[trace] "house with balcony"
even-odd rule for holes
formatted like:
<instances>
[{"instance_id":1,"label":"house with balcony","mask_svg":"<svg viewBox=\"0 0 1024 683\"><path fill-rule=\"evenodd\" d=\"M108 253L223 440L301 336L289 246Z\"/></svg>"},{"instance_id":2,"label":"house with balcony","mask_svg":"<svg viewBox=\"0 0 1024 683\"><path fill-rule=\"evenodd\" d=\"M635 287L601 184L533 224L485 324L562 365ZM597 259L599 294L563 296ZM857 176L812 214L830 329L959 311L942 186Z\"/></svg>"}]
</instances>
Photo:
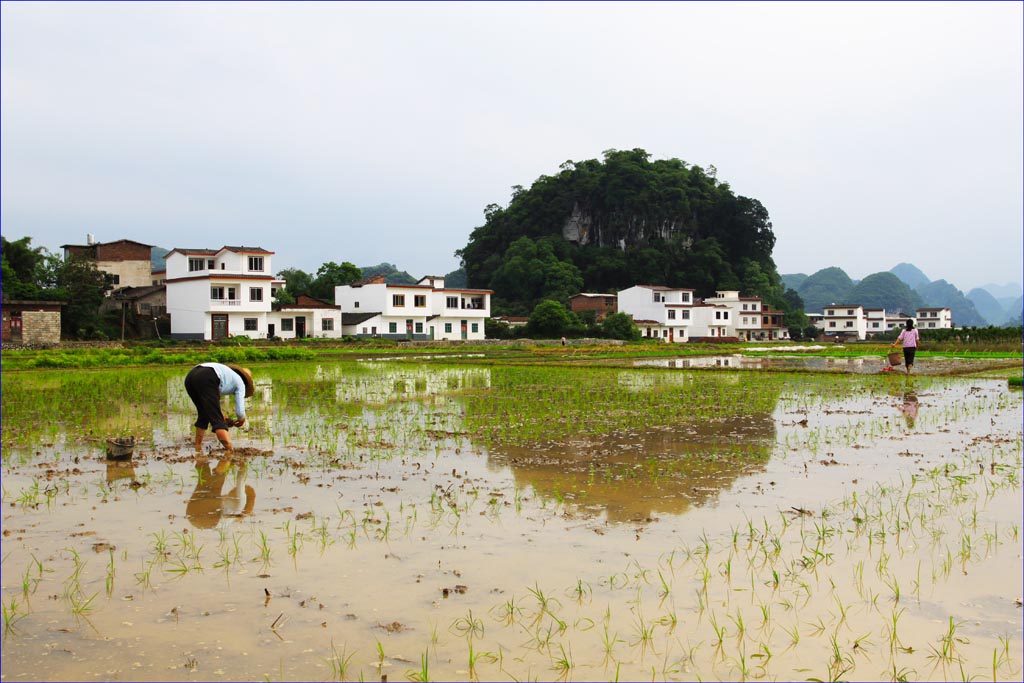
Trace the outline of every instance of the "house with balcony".
<instances>
[{"instance_id":1,"label":"house with balcony","mask_svg":"<svg viewBox=\"0 0 1024 683\"><path fill-rule=\"evenodd\" d=\"M75 258L92 261L97 269L111 275L115 289L123 287L143 287L152 285L152 268L151 257L153 246L126 239L122 239L105 243L97 242L92 234L87 234L87 244L81 245L66 244L61 246L64 252L64 260Z\"/></svg>"},{"instance_id":2,"label":"house with balcony","mask_svg":"<svg viewBox=\"0 0 1024 683\"><path fill-rule=\"evenodd\" d=\"M425 276L413 285L388 284L382 275L358 283L335 287L335 300L346 318L343 322L346 334L357 336L372 336L400 340L481 340L485 338L484 322L490 315L490 290L456 288L446 289L443 277Z\"/></svg>"},{"instance_id":3,"label":"house with balcony","mask_svg":"<svg viewBox=\"0 0 1024 683\"><path fill-rule=\"evenodd\" d=\"M953 325L951 308L922 308L916 310L915 324L918 328L925 329L952 329Z\"/></svg>"},{"instance_id":4,"label":"house with balcony","mask_svg":"<svg viewBox=\"0 0 1024 683\"><path fill-rule=\"evenodd\" d=\"M824 308L821 326L827 336L833 336L854 337L859 340L866 340L867 330L867 320L863 306L851 304L833 304Z\"/></svg>"},{"instance_id":5,"label":"house with balcony","mask_svg":"<svg viewBox=\"0 0 1024 683\"><path fill-rule=\"evenodd\" d=\"M692 325L689 331L689 339L693 341L737 341L734 322L731 307L723 304L713 304L705 301L692 307Z\"/></svg>"},{"instance_id":6,"label":"house with balcony","mask_svg":"<svg viewBox=\"0 0 1024 683\"><path fill-rule=\"evenodd\" d=\"M693 289L672 288L653 285L636 285L618 292L617 298L618 311L630 315L645 338L659 338L666 342L681 343L688 341L693 320L692 312L695 301Z\"/></svg>"},{"instance_id":7,"label":"house with balcony","mask_svg":"<svg viewBox=\"0 0 1024 683\"><path fill-rule=\"evenodd\" d=\"M271 315L271 303L276 290L284 286L284 281L273 277L272 260L273 252L258 247L226 246L219 249L172 249L166 256L166 309L171 318L171 336L176 339L197 340L217 340L231 336L268 337L268 326L274 319Z\"/></svg>"}]
</instances>

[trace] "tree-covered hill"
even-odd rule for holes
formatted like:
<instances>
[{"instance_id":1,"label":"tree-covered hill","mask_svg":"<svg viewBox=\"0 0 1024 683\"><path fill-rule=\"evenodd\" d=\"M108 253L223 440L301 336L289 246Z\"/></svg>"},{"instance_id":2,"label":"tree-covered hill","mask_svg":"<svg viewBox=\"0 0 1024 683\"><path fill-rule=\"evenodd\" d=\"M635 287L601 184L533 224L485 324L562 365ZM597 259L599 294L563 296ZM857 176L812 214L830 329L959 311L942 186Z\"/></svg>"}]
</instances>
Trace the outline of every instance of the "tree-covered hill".
<instances>
[{"instance_id":1,"label":"tree-covered hill","mask_svg":"<svg viewBox=\"0 0 1024 683\"><path fill-rule=\"evenodd\" d=\"M500 313L527 313L542 299L564 300L579 291L613 292L639 283L694 288L698 296L713 295L719 289L739 289L746 295L760 295L770 304L785 310L784 289L771 256L775 241L767 210L759 201L735 194L727 183L718 181L713 167L706 170L677 159L651 160L647 151L636 149L627 151L607 150L601 160L566 161L555 175L541 175L528 190L516 185L509 206L488 205L485 210L485 224L472 231L466 246L457 252L466 271L469 287L494 289L493 309Z\"/></svg>"},{"instance_id":2,"label":"tree-covered hill","mask_svg":"<svg viewBox=\"0 0 1024 683\"><path fill-rule=\"evenodd\" d=\"M945 307L951 309L953 322L956 327L969 326L987 327L988 322L978 313L974 305L958 288L944 280L940 279L918 287L917 290L927 307Z\"/></svg>"},{"instance_id":3,"label":"tree-covered hill","mask_svg":"<svg viewBox=\"0 0 1024 683\"><path fill-rule=\"evenodd\" d=\"M840 267L828 267L810 275L802 282L797 291L804 302L804 310L809 313L821 313L824 307L831 304L850 303L860 303L847 298L854 285L851 279Z\"/></svg>"},{"instance_id":4,"label":"tree-covered hill","mask_svg":"<svg viewBox=\"0 0 1024 683\"><path fill-rule=\"evenodd\" d=\"M866 277L849 291L845 303L854 303L862 305L867 308L883 308L889 313L905 313L909 315L914 315L916 310L924 305L921 297L896 275L891 272L879 272Z\"/></svg>"}]
</instances>

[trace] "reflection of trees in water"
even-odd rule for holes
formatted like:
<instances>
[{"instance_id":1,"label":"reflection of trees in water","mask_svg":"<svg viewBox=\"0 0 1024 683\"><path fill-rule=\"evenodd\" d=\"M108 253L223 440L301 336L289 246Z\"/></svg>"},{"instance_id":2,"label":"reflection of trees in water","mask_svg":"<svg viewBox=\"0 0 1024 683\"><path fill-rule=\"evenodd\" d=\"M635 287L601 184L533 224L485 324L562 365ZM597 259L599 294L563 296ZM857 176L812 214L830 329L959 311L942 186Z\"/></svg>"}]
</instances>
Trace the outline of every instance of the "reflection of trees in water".
<instances>
[{"instance_id":1,"label":"reflection of trees in water","mask_svg":"<svg viewBox=\"0 0 1024 683\"><path fill-rule=\"evenodd\" d=\"M492 388L486 397L470 397L465 403L471 438L485 438L491 464L510 467L518 484L531 486L541 495L567 499L605 513L611 521L642 520L656 513L681 513L693 504L702 504L746 473L762 469L773 448L776 433L773 415L784 380L763 375L740 377L734 374L718 376L645 371L607 372L593 369L495 370Z\"/></svg>"},{"instance_id":2,"label":"reflection of trees in water","mask_svg":"<svg viewBox=\"0 0 1024 683\"><path fill-rule=\"evenodd\" d=\"M167 395L166 384L168 375L176 372L162 368L100 370L74 369L12 373L5 375L2 398L3 448L35 448L42 442L53 442L63 433L69 442L94 440L121 433L130 433L143 438L151 438L156 422L157 410L162 414Z\"/></svg>"}]
</instances>

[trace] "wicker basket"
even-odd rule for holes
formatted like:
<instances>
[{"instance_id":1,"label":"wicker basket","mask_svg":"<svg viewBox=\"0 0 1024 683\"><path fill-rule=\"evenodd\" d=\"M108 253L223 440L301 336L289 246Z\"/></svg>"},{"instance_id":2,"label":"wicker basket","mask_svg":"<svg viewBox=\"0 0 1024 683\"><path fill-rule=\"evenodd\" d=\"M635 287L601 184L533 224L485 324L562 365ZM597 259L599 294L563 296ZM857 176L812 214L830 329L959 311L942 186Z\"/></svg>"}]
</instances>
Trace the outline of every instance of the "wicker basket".
<instances>
[{"instance_id":1,"label":"wicker basket","mask_svg":"<svg viewBox=\"0 0 1024 683\"><path fill-rule=\"evenodd\" d=\"M126 437L108 438L106 442L106 454L108 459L117 460L126 460L132 458L135 442L135 436Z\"/></svg>"},{"instance_id":2,"label":"wicker basket","mask_svg":"<svg viewBox=\"0 0 1024 683\"><path fill-rule=\"evenodd\" d=\"M902 354L899 352L890 352L888 355L888 361L891 366L899 366L902 362Z\"/></svg>"}]
</instances>

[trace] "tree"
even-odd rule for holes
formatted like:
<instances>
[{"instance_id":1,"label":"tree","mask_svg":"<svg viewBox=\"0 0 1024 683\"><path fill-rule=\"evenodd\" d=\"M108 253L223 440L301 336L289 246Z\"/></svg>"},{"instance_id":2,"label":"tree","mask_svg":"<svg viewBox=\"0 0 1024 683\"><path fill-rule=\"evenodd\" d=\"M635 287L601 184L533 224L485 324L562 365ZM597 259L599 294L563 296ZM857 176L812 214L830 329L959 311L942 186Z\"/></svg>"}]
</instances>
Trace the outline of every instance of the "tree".
<instances>
[{"instance_id":1,"label":"tree","mask_svg":"<svg viewBox=\"0 0 1024 683\"><path fill-rule=\"evenodd\" d=\"M310 295L313 279L311 275L299 269L289 268L280 271L276 276L285 281L285 287L290 294L294 297L301 295Z\"/></svg>"},{"instance_id":2,"label":"tree","mask_svg":"<svg viewBox=\"0 0 1024 683\"><path fill-rule=\"evenodd\" d=\"M350 284L362 280L362 271L350 262L344 262L340 264L333 262L328 262L321 265L317 272L317 276L310 286L310 295L333 304L335 295L335 287Z\"/></svg>"},{"instance_id":3,"label":"tree","mask_svg":"<svg viewBox=\"0 0 1024 683\"><path fill-rule=\"evenodd\" d=\"M602 332L606 337L614 339L620 339L628 341L636 341L640 339L641 333L634 323L631 316L621 312L608 315L601 323L600 328Z\"/></svg>"},{"instance_id":4,"label":"tree","mask_svg":"<svg viewBox=\"0 0 1024 683\"><path fill-rule=\"evenodd\" d=\"M553 338L562 336L571 330L573 326L573 316L559 301L546 300L541 302L536 306L531 314L527 328L528 333L532 336L544 338Z\"/></svg>"},{"instance_id":5,"label":"tree","mask_svg":"<svg viewBox=\"0 0 1024 683\"><path fill-rule=\"evenodd\" d=\"M64 261L56 276L56 293L58 298L68 302L62 309L62 329L65 335L83 338L91 337L101 330L102 325L98 318L98 310L105 297L105 293L113 287L113 277L97 268L94 262L88 259L72 257Z\"/></svg>"}]
</instances>

